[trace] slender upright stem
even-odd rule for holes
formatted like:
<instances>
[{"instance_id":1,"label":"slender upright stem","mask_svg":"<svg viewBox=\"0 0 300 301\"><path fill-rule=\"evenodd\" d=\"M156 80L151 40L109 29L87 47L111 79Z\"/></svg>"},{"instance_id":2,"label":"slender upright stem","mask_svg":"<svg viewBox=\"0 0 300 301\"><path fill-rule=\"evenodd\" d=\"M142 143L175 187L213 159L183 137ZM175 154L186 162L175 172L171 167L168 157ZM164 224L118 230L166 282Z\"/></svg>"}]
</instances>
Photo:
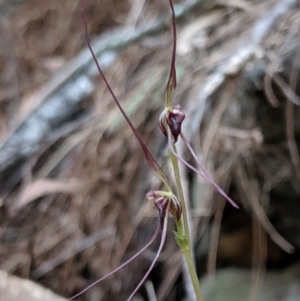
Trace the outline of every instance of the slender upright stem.
<instances>
[{"instance_id":1,"label":"slender upright stem","mask_svg":"<svg viewBox=\"0 0 300 301\"><path fill-rule=\"evenodd\" d=\"M191 243L190 239L190 235L188 223L187 212L186 205L184 197L183 189L182 187L180 173L178 164L178 160L172 152L170 150L169 154L172 163L174 174L175 179L178 193L179 200L181 204L182 208L182 215L184 227L184 235L185 235L188 242L189 247ZM176 146L174 144L174 151L177 152Z\"/></svg>"},{"instance_id":2,"label":"slender upright stem","mask_svg":"<svg viewBox=\"0 0 300 301\"><path fill-rule=\"evenodd\" d=\"M200 285L196 271L194 261L192 257L192 253L189 251L182 251L183 254L188 267L189 273L190 274L194 290L197 300L198 301L204 301L202 294Z\"/></svg>"},{"instance_id":3,"label":"slender upright stem","mask_svg":"<svg viewBox=\"0 0 300 301\"><path fill-rule=\"evenodd\" d=\"M172 163L176 184L179 198L182 208L182 215L179 221L176 222L177 230L177 242L183 254L188 267L189 272L192 282L197 301L203 301L200 285L197 275L195 266L192 254L192 249L189 229L188 222L186 205L184 197L177 157L170 150L169 154ZM174 144L174 150L177 154L177 150ZM184 229L182 231L182 224Z\"/></svg>"}]
</instances>

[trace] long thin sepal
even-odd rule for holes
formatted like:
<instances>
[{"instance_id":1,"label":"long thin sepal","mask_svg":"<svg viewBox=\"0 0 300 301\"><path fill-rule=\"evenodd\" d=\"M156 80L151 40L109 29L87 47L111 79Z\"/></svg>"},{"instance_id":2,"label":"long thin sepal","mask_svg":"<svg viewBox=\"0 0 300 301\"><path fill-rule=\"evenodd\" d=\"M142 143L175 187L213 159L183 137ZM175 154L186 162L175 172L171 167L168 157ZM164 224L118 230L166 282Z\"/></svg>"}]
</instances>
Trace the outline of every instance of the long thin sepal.
<instances>
[{"instance_id":1,"label":"long thin sepal","mask_svg":"<svg viewBox=\"0 0 300 301\"><path fill-rule=\"evenodd\" d=\"M128 297L127 301L130 301L142 285L145 281L152 270L154 266L158 259L164 245L166 238L167 232L168 218L168 214L170 206L170 204L169 202L167 207L166 207L163 226L162 231L162 233L160 245L155 257L151 265L141 281L140 281L138 285L129 297Z\"/></svg>"},{"instance_id":2,"label":"long thin sepal","mask_svg":"<svg viewBox=\"0 0 300 301\"><path fill-rule=\"evenodd\" d=\"M200 167L201 169L210 180L212 181L211 177L210 176L207 172L203 164L196 154L195 152L186 138L183 133L180 133L180 136L183 141L192 155L196 162Z\"/></svg>"},{"instance_id":3,"label":"long thin sepal","mask_svg":"<svg viewBox=\"0 0 300 301\"><path fill-rule=\"evenodd\" d=\"M165 97L164 106L166 108L171 107L173 95L177 85L176 72L176 65L175 67L176 59L176 43L177 39L176 24L176 19L174 7L173 2L172 0L169 0L172 16L172 21L173 37L173 41L172 56L170 70L169 78L167 83L165 92L164 97Z\"/></svg>"},{"instance_id":4,"label":"long thin sepal","mask_svg":"<svg viewBox=\"0 0 300 301\"><path fill-rule=\"evenodd\" d=\"M77 294L71 297L69 300L73 300L75 299L93 287L102 281L120 270L131 262L147 249L154 241L157 237L159 232L160 232L161 227L159 222L158 225L152 237L148 243L139 251L133 256L121 265L119 266L115 269L104 276L93 283Z\"/></svg>"},{"instance_id":5,"label":"long thin sepal","mask_svg":"<svg viewBox=\"0 0 300 301\"><path fill-rule=\"evenodd\" d=\"M237 204L225 193L221 187L217 185L214 181L209 175L206 171L202 163L199 161L204 173L205 174L202 173L197 169L191 165L185 160L180 156L177 153L174 148L174 145L172 141L172 137L170 133L168 136L168 144L170 149L176 158L186 166L196 173L202 177L207 181L212 184L215 188L223 197L227 199L232 206L238 209L239 208ZM184 140L183 140L184 142L186 141Z\"/></svg>"},{"instance_id":6,"label":"long thin sepal","mask_svg":"<svg viewBox=\"0 0 300 301\"><path fill-rule=\"evenodd\" d=\"M148 164L150 168L154 170L166 186L168 188L170 188L167 177L163 171L153 157L145 144L135 128L129 118L125 112L107 80L106 77L101 68L91 45L88 30L87 22L85 14L85 7L84 0L81 0L81 12L85 30L85 34L88 47L95 63L98 70L103 80L113 99L120 111L127 123L131 129L141 147Z\"/></svg>"}]
</instances>

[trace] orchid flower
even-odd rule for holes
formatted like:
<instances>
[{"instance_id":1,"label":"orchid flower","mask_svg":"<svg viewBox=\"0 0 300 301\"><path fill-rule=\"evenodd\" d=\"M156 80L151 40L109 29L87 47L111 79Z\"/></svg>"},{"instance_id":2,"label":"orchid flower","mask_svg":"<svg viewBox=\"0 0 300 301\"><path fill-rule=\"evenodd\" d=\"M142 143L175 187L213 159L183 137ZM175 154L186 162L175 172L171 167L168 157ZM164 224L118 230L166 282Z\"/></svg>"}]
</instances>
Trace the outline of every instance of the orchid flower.
<instances>
[{"instance_id":1,"label":"orchid flower","mask_svg":"<svg viewBox=\"0 0 300 301\"><path fill-rule=\"evenodd\" d=\"M148 243L144 247L128 260L112 271L103 277L99 279L69 300L73 300L103 280L112 275L127 265L136 258L152 244L157 237L160 231L162 232L159 247L155 256L148 270L142 279L126 301L130 301L149 275L158 259L166 240L168 221L169 214L173 215L176 225L175 238L185 258L192 281L196 297L198 301L203 301L200 287L192 257L190 237L185 203L178 166L178 161L181 162L213 185L218 192L222 195L235 207L238 207L213 180L206 170L203 164L197 156L181 131L181 126L186 116L181 111L179 105L172 105L173 96L177 85L176 78L176 19L173 1L169 0L172 16L173 40L171 66L168 80L164 94L164 110L159 119L159 125L163 133L168 138L168 146L170 150L170 157L172 162L179 199L175 195L172 190L168 178L162 169L155 160L121 105L113 90L107 80L99 64L90 42L84 4L84 0L81 0L81 9L87 44L100 75L104 82L114 101L137 140L143 152L145 158L149 166L161 180L167 191L159 190L149 192L146 196L149 200L153 200L155 205L158 209L159 221L157 228ZM199 166L200 170L195 168L178 155L175 145L179 138L182 139Z\"/></svg>"},{"instance_id":2,"label":"orchid flower","mask_svg":"<svg viewBox=\"0 0 300 301\"><path fill-rule=\"evenodd\" d=\"M162 232L160 245L155 257L152 262L147 272L127 300L128 301L132 299L132 298L147 278L154 266L158 258L165 243L168 223L168 214L171 213L177 221L180 219L182 211L181 205L172 190L166 175L153 157L129 118L125 112L107 80L106 77L101 68L91 45L88 30L87 22L85 14L85 7L84 0L81 0L81 7L82 17L84 25L87 44L99 72L103 80L113 99L136 138L142 149L145 158L149 166L158 176L166 187L167 191L152 191L147 194L146 197L151 200L155 200L154 203L158 210L159 216L159 222L158 226L149 242L139 251L128 260L112 271L103 277L99 279L80 292L69 299L69 300L73 300L81 295L108 277L112 275L130 263L149 247L157 237L161 229Z\"/></svg>"},{"instance_id":3,"label":"orchid flower","mask_svg":"<svg viewBox=\"0 0 300 301\"><path fill-rule=\"evenodd\" d=\"M182 123L185 118L185 114L181 110L181 108L179 104L172 105L173 96L177 85L176 72L176 42L177 38L176 29L176 23L174 7L172 0L169 0L170 5L172 13L173 42L172 57L169 78L165 90L164 109L160 116L159 121L159 125L161 130L168 140L168 146L170 150L176 158L186 166L212 184L217 191L224 197L228 200L233 207L238 208L234 201L224 192L220 186L216 184L206 170L203 164L197 156L188 141L184 135L181 131ZM200 171L191 165L185 160L180 156L177 153L175 146L179 136L187 147L199 166L201 170Z\"/></svg>"},{"instance_id":4,"label":"orchid flower","mask_svg":"<svg viewBox=\"0 0 300 301\"><path fill-rule=\"evenodd\" d=\"M157 198L155 201L155 204L158 209L159 215L159 222L157 227L152 237L146 245L139 251L129 259L118 267L101 278L97 280L76 295L72 296L69 300L73 300L75 299L105 279L114 274L126 266L135 259L147 249L154 242L158 235L160 231L162 231L161 240L159 248L148 270L144 276L135 289L128 298L127 301L131 300L132 298L144 282L150 273L154 266L160 254L165 242L166 238L167 229L168 223L168 212L177 209L172 209L173 199L174 196L161 191L155 192L149 192L146 197L151 200ZM179 214L177 211L175 214Z\"/></svg>"},{"instance_id":5,"label":"orchid flower","mask_svg":"<svg viewBox=\"0 0 300 301\"><path fill-rule=\"evenodd\" d=\"M160 117L159 125L164 135L167 136L168 142L168 146L171 151L175 157L187 167L213 185L216 190L225 198L226 198L233 207L238 208L235 202L224 192L220 186L216 184L206 170L203 164L197 156L195 152L188 141L184 135L181 131L181 127L182 123L185 118L184 112L183 114L180 109L180 105L177 104L171 109L168 108L164 110ZM196 162L199 166L201 170L200 171L194 167L178 154L175 148L175 144L178 140L178 137L180 137L194 158Z\"/></svg>"}]
</instances>

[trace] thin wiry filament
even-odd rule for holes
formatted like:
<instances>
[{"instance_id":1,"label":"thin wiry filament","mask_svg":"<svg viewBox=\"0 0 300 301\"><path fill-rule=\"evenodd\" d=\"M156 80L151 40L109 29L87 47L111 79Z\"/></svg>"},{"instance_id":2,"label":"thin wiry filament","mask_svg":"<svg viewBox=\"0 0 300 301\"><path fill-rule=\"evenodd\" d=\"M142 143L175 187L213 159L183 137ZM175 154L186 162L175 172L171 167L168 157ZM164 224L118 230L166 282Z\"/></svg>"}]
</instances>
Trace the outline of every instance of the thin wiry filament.
<instances>
[{"instance_id":1,"label":"thin wiry filament","mask_svg":"<svg viewBox=\"0 0 300 301\"><path fill-rule=\"evenodd\" d=\"M77 294L71 297L69 300L73 300L81 295L96 285L102 281L115 273L120 270L127 265L136 258L148 248L154 241L157 237L159 232L160 232L160 223L158 223L158 225L154 233L154 234L148 243L139 251L133 256L121 265L109 273L104 276L93 283Z\"/></svg>"},{"instance_id":2,"label":"thin wiry filament","mask_svg":"<svg viewBox=\"0 0 300 301\"><path fill-rule=\"evenodd\" d=\"M196 162L200 167L207 177L212 180L210 176L207 172L203 164L196 154L195 152L186 138L183 133L180 133L180 136L187 147L192 155Z\"/></svg>"},{"instance_id":3,"label":"thin wiry filament","mask_svg":"<svg viewBox=\"0 0 300 301\"><path fill-rule=\"evenodd\" d=\"M198 158L196 160L203 172L202 174L198 169L197 169L191 165L185 160L180 156L177 153L174 148L174 146L172 136L169 129L168 140L168 144L171 151L177 159L183 163L183 164L202 177L207 181L212 184L219 193L228 200L233 207L238 208L239 208L231 198L225 193L221 187L217 185L207 172L204 167L204 166ZM194 157L197 157L195 153L189 144L186 139L183 139L183 141ZM185 138L181 133L181 135L180 136Z\"/></svg>"},{"instance_id":4,"label":"thin wiry filament","mask_svg":"<svg viewBox=\"0 0 300 301\"><path fill-rule=\"evenodd\" d=\"M158 176L162 181L169 190L170 186L168 180L165 174L153 157L137 131L124 110L121 105L118 99L112 89L107 79L100 66L97 58L91 45L88 31L87 22L85 14L85 5L84 0L81 0L81 10L85 33L87 44L88 47L95 63L99 73L103 80L115 103L135 136L139 143L141 147L144 154L146 160L150 168L155 171Z\"/></svg>"},{"instance_id":5,"label":"thin wiry filament","mask_svg":"<svg viewBox=\"0 0 300 301\"><path fill-rule=\"evenodd\" d=\"M168 214L170 206L170 201L167 206L165 211L166 213L164 219L163 227L162 232L161 240L159 248L153 261L151 265L141 281L140 281L138 285L132 293L128 298L127 301L130 301L145 281L152 270L154 266L158 259L164 245L166 239L168 220Z\"/></svg>"}]
</instances>

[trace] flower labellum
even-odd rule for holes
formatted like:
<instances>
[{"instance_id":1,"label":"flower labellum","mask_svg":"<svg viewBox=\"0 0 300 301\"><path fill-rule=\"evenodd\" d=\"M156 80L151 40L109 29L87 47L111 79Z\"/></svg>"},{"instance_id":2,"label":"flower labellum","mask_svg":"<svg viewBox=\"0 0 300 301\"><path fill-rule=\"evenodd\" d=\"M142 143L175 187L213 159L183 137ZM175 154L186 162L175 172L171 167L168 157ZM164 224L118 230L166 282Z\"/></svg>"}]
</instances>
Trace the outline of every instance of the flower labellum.
<instances>
[{"instance_id":1,"label":"flower labellum","mask_svg":"<svg viewBox=\"0 0 300 301\"><path fill-rule=\"evenodd\" d=\"M180 105L177 104L176 106L175 104L172 111L168 111L166 118L166 121L170 129L172 135L174 139L174 143L176 143L178 139L178 137L181 133L181 127L182 123L185 118L185 114L180 110Z\"/></svg>"},{"instance_id":2,"label":"flower labellum","mask_svg":"<svg viewBox=\"0 0 300 301\"><path fill-rule=\"evenodd\" d=\"M185 114L180 110L180 105L178 104L174 105L172 109L165 109L161 114L159 120L159 125L161 130L166 137L168 136L167 133L168 133L167 128L169 129L174 139L174 143L176 143L178 139L178 137L181 133L181 127L182 123L185 118Z\"/></svg>"}]
</instances>

